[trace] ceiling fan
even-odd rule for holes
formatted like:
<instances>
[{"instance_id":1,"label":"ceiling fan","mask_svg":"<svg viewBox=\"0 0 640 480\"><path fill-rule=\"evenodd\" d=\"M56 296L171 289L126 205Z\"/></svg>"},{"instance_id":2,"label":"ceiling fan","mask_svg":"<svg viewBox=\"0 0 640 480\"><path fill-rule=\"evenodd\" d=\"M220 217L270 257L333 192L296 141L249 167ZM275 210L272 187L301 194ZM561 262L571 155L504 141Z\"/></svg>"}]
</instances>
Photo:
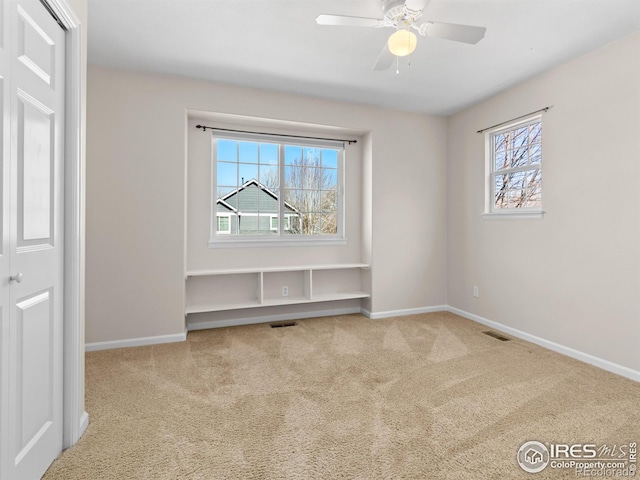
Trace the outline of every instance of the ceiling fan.
<instances>
[{"instance_id":1,"label":"ceiling fan","mask_svg":"<svg viewBox=\"0 0 640 480\"><path fill-rule=\"evenodd\" d=\"M383 19L325 14L319 15L316 19L317 24L333 26L390 27L396 28L396 32L391 35L379 56L373 69L378 71L388 69L392 64L395 57L407 56L415 50L417 43L417 37L412 29L422 36L444 39L471 44L477 44L484 36L486 28L473 26L429 21L422 19L422 13L431 0L382 0Z\"/></svg>"}]
</instances>

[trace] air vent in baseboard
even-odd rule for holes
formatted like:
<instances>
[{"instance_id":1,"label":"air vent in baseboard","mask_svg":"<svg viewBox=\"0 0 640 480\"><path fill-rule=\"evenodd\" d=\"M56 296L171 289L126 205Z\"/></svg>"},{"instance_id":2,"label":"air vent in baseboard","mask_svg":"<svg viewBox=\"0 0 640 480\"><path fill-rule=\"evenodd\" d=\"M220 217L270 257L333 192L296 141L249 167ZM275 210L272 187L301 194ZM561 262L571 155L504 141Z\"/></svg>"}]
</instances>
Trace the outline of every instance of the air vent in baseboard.
<instances>
[{"instance_id":1,"label":"air vent in baseboard","mask_svg":"<svg viewBox=\"0 0 640 480\"><path fill-rule=\"evenodd\" d=\"M274 323L270 324L270 327L273 328L280 328L296 326L298 324L295 322L280 322L278 323Z\"/></svg>"},{"instance_id":2,"label":"air vent in baseboard","mask_svg":"<svg viewBox=\"0 0 640 480\"><path fill-rule=\"evenodd\" d=\"M485 331L484 334L499 340L502 341L510 341L511 339L500 334L495 332L489 331Z\"/></svg>"}]
</instances>

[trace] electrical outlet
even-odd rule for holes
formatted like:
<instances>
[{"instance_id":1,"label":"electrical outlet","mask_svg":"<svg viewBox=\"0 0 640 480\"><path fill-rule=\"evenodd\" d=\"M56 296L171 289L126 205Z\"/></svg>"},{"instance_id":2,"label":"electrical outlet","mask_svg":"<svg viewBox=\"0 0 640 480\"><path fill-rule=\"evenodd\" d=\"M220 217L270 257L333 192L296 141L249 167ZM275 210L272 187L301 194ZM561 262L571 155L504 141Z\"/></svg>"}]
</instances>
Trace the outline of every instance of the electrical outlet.
<instances>
[{"instance_id":1,"label":"electrical outlet","mask_svg":"<svg viewBox=\"0 0 640 480\"><path fill-rule=\"evenodd\" d=\"M479 290L478 286L473 286L473 296L476 298L480 297L479 296Z\"/></svg>"},{"instance_id":2,"label":"electrical outlet","mask_svg":"<svg viewBox=\"0 0 640 480\"><path fill-rule=\"evenodd\" d=\"M282 289L282 295L283 297L287 297L288 295L288 286L283 286Z\"/></svg>"}]
</instances>

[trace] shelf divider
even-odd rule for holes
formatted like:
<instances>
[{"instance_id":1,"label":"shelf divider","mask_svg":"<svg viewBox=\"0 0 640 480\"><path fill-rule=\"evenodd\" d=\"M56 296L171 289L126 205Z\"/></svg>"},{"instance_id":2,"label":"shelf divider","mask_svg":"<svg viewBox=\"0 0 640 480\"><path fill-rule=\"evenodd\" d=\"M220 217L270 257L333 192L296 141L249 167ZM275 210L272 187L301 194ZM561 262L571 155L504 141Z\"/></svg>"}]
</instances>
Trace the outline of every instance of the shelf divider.
<instances>
[{"instance_id":1,"label":"shelf divider","mask_svg":"<svg viewBox=\"0 0 640 480\"><path fill-rule=\"evenodd\" d=\"M311 301L313 296L312 291L312 277L313 271L314 270L310 269L309 270L305 270L304 279L304 297Z\"/></svg>"}]
</instances>

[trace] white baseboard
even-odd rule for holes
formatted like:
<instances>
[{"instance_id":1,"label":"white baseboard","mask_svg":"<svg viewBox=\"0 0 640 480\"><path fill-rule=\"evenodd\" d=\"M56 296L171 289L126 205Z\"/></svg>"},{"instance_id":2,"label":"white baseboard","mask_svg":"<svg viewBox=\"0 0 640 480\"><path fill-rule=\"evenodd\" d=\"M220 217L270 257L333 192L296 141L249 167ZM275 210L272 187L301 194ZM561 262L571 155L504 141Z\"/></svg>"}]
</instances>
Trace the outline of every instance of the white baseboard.
<instances>
[{"instance_id":1,"label":"white baseboard","mask_svg":"<svg viewBox=\"0 0 640 480\"><path fill-rule=\"evenodd\" d=\"M380 319L403 316L420 314L427 313L431 313L443 311L448 311L448 306L444 305L439 306L423 307L419 308L396 310L391 311L375 312L371 312L367 310L363 309L360 310L363 315L370 319Z\"/></svg>"},{"instance_id":2,"label":"white baseboard","mask_svg":"<svg viewBox=\"0 0 640 480\"><path fill-rule=\"evenodd\" d=\"M255 324L265 323L277 321L284 321L309 318L343 315L362 312L359 307L347 308L297 313L268 315L257 317L250 317L226 320L222 320L202 322L194 322L187 325L187 330L192 331L206 329Z\"/></svg>"},{"instance_id":3,"label":"white baseboard","mask_svg":"<svg viewBox=\"0 0 640 480\"><path fill-rule=\"evenodd\" d=\"M446 310L460 316L495 329L521 339L535 344L556 352L592 365L624 377L640 382L640 371L635 370L612 362L545 339L499 323L448 305Z\"/></svg>"},{"instance_id":4,"label":"white baseboard","mask_svg":"<svg viewBox=\"0 0 640 480\"><path fill-rule=\"evenodd\" d=\"M136 338L103 342L87 343L85 346L85 352L89 352L108 349L154 345L156 344L171 343L185 341L187 332L186 329L184 333L158 336Z\"/></svg>"}]
</instances>

